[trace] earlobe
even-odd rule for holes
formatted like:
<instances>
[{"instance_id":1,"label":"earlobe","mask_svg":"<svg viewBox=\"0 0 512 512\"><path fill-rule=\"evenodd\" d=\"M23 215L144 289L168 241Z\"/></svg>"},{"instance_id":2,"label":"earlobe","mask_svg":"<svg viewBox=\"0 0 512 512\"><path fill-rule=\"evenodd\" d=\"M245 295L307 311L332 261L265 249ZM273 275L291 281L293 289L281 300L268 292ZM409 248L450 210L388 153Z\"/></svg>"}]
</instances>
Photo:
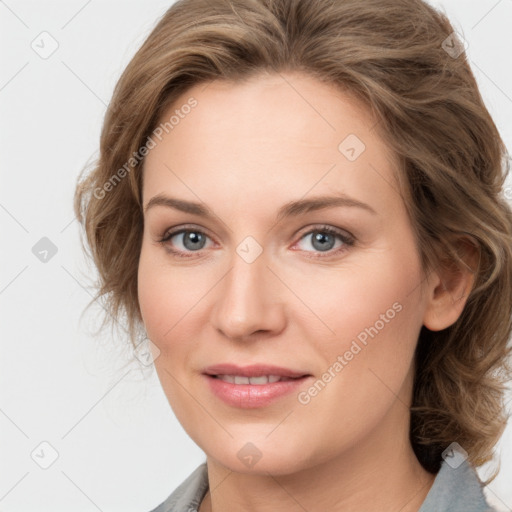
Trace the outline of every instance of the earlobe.
<instances>
[{"instance_id":1,"label":"earlobe","mask_svg":"<svg viewBox=\"0 0 512 512\"><path fill-rule=\"evenodd\" d=\"M474 284L476 270L479 265L479 252L477 244L466 238L459 240L457 252L461 260L459 264L452 260L441 264L432 273L428 280L427 291L427 301L423 323L429 330L438 331L453 325L461 315Z\"/></svg>"}]
</instances>

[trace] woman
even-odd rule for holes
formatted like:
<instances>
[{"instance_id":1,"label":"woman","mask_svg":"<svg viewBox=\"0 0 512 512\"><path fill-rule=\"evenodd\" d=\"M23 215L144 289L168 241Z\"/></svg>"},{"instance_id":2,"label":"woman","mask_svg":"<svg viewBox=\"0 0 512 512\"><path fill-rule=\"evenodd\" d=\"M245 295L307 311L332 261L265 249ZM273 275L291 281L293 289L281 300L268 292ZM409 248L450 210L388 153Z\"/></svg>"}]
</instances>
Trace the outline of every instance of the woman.
<instances>
[{"instance_id":1,"label":"woman","mask_svg":"<svg viewBox=\"0 0 512 512\"><path fill-rule=\"evenodd\" d=\"M509 379L512 296L512 213L503 196L505 146L483 102L463 51L465 47L444 16L420 0L181 0L168 10L122 74L105 118L98 164L78 185L74 204L100 275L98 296L106 296L110 314L118 321L124 314L133 347L145 336L168 401L188 434L206 452L207 460L154 511L302 510L315 511L489 511L475 468L492 459L492 450L506 425L504 390Z\"/></svg>"}]
</instances>

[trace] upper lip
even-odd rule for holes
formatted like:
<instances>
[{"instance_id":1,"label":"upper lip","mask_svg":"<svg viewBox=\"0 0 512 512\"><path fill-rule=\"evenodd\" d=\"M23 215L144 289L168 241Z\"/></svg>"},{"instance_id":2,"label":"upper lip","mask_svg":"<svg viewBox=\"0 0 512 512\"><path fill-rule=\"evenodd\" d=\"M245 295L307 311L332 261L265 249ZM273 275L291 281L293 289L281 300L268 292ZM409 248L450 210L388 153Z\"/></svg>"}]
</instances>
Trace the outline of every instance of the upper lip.
<instances>
[{"instance_id":1,"label":"upper lip","mask_svg":"<svg viewBox=\"0 0 512 512\"><path fill-rule=\"evenodd\" d=\"M282 367L264 364L256 364L245 366L240 366L233 364L226 363L224 364L219 364L207 367L202 372L209 375L230 375L250 377L255 377L273 375L291 378L296 378L310 375L306 372L297 371Z\"/></svg>"}]
</instances>

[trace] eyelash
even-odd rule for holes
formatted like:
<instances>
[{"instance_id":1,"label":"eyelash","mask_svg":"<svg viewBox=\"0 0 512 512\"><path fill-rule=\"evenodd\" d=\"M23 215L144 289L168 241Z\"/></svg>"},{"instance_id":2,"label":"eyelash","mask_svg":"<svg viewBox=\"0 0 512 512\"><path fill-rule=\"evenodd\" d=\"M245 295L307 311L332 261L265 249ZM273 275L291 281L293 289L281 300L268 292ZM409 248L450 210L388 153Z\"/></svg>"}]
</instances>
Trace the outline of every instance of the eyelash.
<instances>
[{"instance_id":1,"label":"eyelash","mask_svg":"<svg viewBox=\"0 0 512 512\"><path fill-rule=\"evenodd\" d=\"M319 225L305 233L300 237L299 241L315 232L329 234L338 237L343 243L343 245L337 249L323 252L316 252L317 255L307 257L314 258L327 258L347 251L349 247L355 246L355 238L347 235L339 230L328 225ZM208 238L210 238L203 230L190 227L183 227L174 231L164 233L164 235L158 239L158 243L164 245L167 251L168 251L178 258L191 258L193 254L202 252L200 251L189 251L184 254L183 251L179 251L171 248L167 242L176 235L189 232L198 233ZM328 256L323 256L322 254L326 254ZM304 251L309 252L313 251Z\"/></svg>"}]
</instances>

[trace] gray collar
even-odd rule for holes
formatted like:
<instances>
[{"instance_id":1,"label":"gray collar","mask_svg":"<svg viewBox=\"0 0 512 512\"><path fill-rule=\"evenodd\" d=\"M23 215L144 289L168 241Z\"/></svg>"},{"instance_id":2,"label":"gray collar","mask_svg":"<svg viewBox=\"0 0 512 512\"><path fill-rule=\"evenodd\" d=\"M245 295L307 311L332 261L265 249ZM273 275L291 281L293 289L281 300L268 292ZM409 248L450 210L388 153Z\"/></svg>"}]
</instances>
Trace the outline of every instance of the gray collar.
<instances>
[{"instance_id":1,"label":"gray collar","mask_svg":"<svg viewBox=\"0 0 512 512\"><path fill-rule=\"evenodd\" d=\"M491 512L495 511L487 503L484 496L482 484L474 468L465 461L457 468L453 468L444 460L431 488L418 512ZM197 511L202 500L208 489L208 478L206 461L195 469L176 489L165 501L150 512L182 512Z\"/></svg>"},{"instance_id":2,"label":"gray collar","mask_svg":"<svg viewBox=\"0 0 512 512\"><path fill-rule=\"evenodd\" d=\"M418 512L493 512L493 510L486 501L483 491L483 486L474 468L465 461L457 467L452 467L445 461L443 461L434 482L421 507Z\"/></svg>"},{"instance_id":3,"label":"gray collar","mask_svg":"<svg viewBox=\"0 0 512 512\"><path fill-rule=\"evenodd\" d=\"M198 511L201 502L208 489L208 478L206 461L195 469L175 490L164 502L150 512L187 512Z\"/></svg>"}]
</instances>

